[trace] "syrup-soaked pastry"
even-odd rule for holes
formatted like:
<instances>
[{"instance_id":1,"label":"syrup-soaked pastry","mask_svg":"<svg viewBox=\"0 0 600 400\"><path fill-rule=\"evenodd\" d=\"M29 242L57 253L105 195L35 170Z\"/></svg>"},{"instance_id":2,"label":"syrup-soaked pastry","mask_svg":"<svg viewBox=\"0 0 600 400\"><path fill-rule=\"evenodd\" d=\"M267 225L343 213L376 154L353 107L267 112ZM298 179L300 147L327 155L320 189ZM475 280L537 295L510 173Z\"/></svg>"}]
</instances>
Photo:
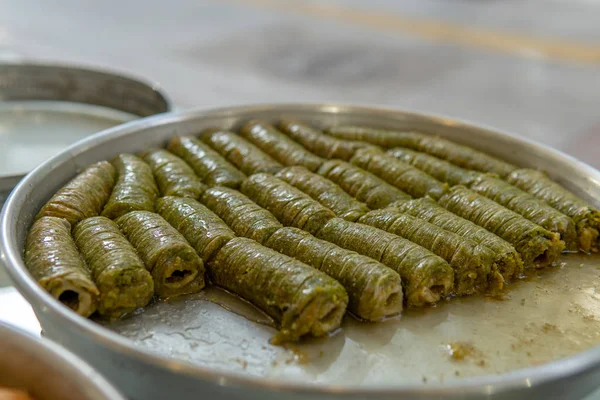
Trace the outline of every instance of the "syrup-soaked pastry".
<instances>
[{"instance_id":1,"label":"syrup-soaked pastry","mask_svg":"<svg viewBox=\"0 0 600 400\"><path fill-rule=\"evenodd\" d=\"M154 279L155 291L159 296L164 297L193 293L197 292L205 286L204 275L204 264L196 252L183 236L158 214L146 211L134 211L120 217L115 221L123 233L136 250Z\"/></svg>"},{"instance_id":2,"label":"syrup-soaked pastry","mask_svg":"<svg viewBox=\"0 0 600 400\"><path fill-rule=\"evenodd\" d=\"M350 160L356 151L361 148L370 147L367 143L343 140L326 135L322 132L307 125L301 122L289 119L285 119L280 122L279 127L281 131L313 153L326 159L341 159L346 161Z\"/></svg>"},{"instance_id":3,"label":"syrup-soaked pastry","mask_svg":"<svg viewBox=\"0 0 600 400\"><path fill-rule=\"evenodd\" d=\"M220 218L208 208L199 202L193 199L168 196L159 199L157 202L157 212L172 226L181 233L196 251L204 262L208 262L214 257L221 247L236 236L230 227Z\"/></svg>"},{"instance_id":4,"label":"syrup-soaked pastry","mask_svg":"<svg viewBox=\"0 0 600 400\"><path fill-rule=\"evenodd\" d=\"M363 149L356 152L355 156L351 159L351 163L356 166L368 171L403 191L414 197L423 197L427 195L435 199L439 198L449 187L446 183L441 182L432 176L409 164L403 162L377 148Z\"/></svg>"},{"instance_id":5,"label":"syrup-soaked pastry","mask_svg":"<svg viewBox=\"0 0 600 400\"><path fill-rule=\"evenodd\" d=\"M112 318L118 318L148 304L154 294L154 283L151 275L133 247L122 234L116 223L106 217L96 216L81 221L73 228L73 237L99 291L97 309L100 314Z\"/></svg>"},{"instance_id":6,"label":"syrup-soaked pastry","mask_svg":"<svg viewBox=\"0 0 600 400\"><path fill-rule=\"evenodd\" d=\"M33 277L46 291L56 299L82 316L87 317L96 311L99 293L71 235L71 226L66 219L49 216L45 216L35 221L28 233L25 250L25 264Z\"/></svg>"},{"instance_id":7,"label":"syrup-soaked pastry","mask_svg":"<svg viewBox=\"0 0 600 400\"><path fill-rule=\"evenodd\" d=\"M306 335L318 337L323 336L339 328L348 303L348 296L342 285L324 273L301 262L262 245L253 240L245 238L234 238L222 247L208 266L209 275L215 284L228 290L253 303L274 319L279 325L279 331L271 340L275 344L296 340Z\"/></svg>"},{"instance_id":8,"label":"syrup-soaked pastry","mask_svg":"<svg viewBox=\"0 0 600 400\"><path fill-rule=\"evenodd\" d=\"M161 196L171 196L188 197L198 199L207 188L189 165L180 158L166 150L162 149L152 149L141 154L144 161L150 165L160 192Z\"/></svg>"},{"instance_id":9,"label":"syrup-soaked pastry","mask_svg":"<svg viewBox=\"0 0 600 400\"><path fill-rule=\"evenodd\" d=\"M115 184L117 173L113 165L106 161L101 161L90 166L85 169L63 187L55 194L51 198L42 208L37 216L38 219L47 216L62 218L66 219L72 226L78 222L86 218L99 215L109 198Z\"/></svg>"},{"instance_id":10,"label":"syrup-soaked pastry","mask_svg":"<svg viewBox=\"0 0 600 400\"><path fill-rule=\"evenodd\" d=\"M275 176L281 179L307 194L319 202L324 206L330 209L339 217L351 221L355 221L370 210L364 203L355 199L330 180L309 171L306 168L299 166L285 168L276 174Z\"/></svg>"},{"instance_id":11,"label":"syrup-soaked pastry","mask_svg":"<svg viewBox=\"0 0 600 400\"><path fill-rule=\"evenodd\" d=\"M335 217L334 212L325 207L305 193L294 187L282 180L267 174L255 174L246 179L242 185L241 191L259 205L272 213L284 226L291 226L305 230L311 234L315 234L331 219Z\"/></svg>"},{"instance_id":12,"label":"syrup-soaked pastry","mask_svg":"<svg viewBox=\"0 0 600 400\"><path fill-rule=\"evenodd\" d=\"M317 170L325 160L307 150L301 145L266 122L254 120L247 123L239 131L240 135L244 137L280 163L286 166L303 166L313 172Z\"/></svg>"},{"instance_id":13,"label":"syrup-soaked pastry","mask_svg":"<svg viewBox=\"0 0 600 400\"><path fill-rule=\"evenodd\" d=\"M491 286L492 292L502 288L504 280L493 263L493 252L487 248L461 236L420 219L407 214L403 214L393 209L385 209L372 211L360 218L358 222L372 226L400 236L422 246L447 261L454 270L455 282L454 292L459 295L471 294L479 290L486 289Z\"/></svg>"},{"instance_id":14,"label":"syrup-soaked pastry","mask_svg":"<svg viewBox=\"0 0 600 400\"><path fill-rule=\"evenodd\" d=\"M386 148L405 147L432 155L462 167L482 172L495 173L504 178L518 167L513 165L485 153L440 137L409 131L396 131L365 127L347 126L329 128L326 132L333 137L348 140L358 140L379 145Z\"/></svg>"},{"instance_id":15,"label":"syrup-soaked pastry","mask_svg":"<svg viewBox=\"0 0 600 400\"><path fill-rule=\"evenodd\" d=\"M349 194L358 200L366 204L369 208L374 209L383 208L395 201L412 198L407 194L367 171L346 162L339 160L329 160L322 165L318 172L321 175L334 182Z\"/></svg>"},{"instance_id":16,"label":"syrup-soaked pastry","mask_svg":"<svg viewBox=\"0 0 600 400\"><path fill-rule=\"evenodd\" d=\"M467 219L497 235L513 245L520 254L526 266L533 265L537 267L543 267L550 265L558 259L565 246L559 235L551 232L493 201L461 185L453 187L439 199L438 203L442 206L455 214Z\"/></svg>"},{"instance_id":17,"label":"syrup-soaked pastry","mask_svg":"<svg viewBox=\"0 0 600 400\"><path fill-rule=\"evenodd\" d=\"M207 190L201 198L202 203L205 205L225 222L234 231L236 235L252 239L262 244L268 240L270 236L283 226L272 213L256 204L249 198L240 192L234 189L225 187L214 187Z\"/></svg>"},{"instance_id":18,"label":"syrup-soaked pastry","mask_svg":"<svg viewBox=\"0 0 600 400\"><path fill-rule=\"evenodd\" d=\"M400 276L390 268L371 258L340 247L332 243L319 239L300 229L291 227L284 227L275 232L266 243L266 246L303 262L325 273L335 279L343 285L349 296L348 310L360 318L369 321L377 321L398 314L402 311L403 296Z\"/></svg>"},{"instance_id":19,"label":"syrup-soaked pastry","mask_svg":"<svg viewBox=\"0 0 600 400\"><path fill-rule=\"evenodd\" d=\"M228 161L239 169L245 174L250 175L257 173L268 173L273 174L283 168L281 164L246 139L232 132L215 129L207 129L200 134L201 140L215 150Z\"/></svg>"},{"instance_id":20,"label":"syrup-soaked pastry","mask_svg":"<svg viewBox=\"0 0 600 400\"><path fill-rule=\"evenodd\" d=\"M451 185L457 185L461 184L468 187L472 190L491 199L537 224L551 231L560 234L562 239L565 243L567 250L578 251L579 245L575 225L572 219L553 208L542 200L494 176L464 169L448 162L429 155L402 148L395 148L388 151L388 153L419 168L443 182L447 182Z\"/></svg>"},{"instance_id":21,"label":"syrup-soaked pastry","mask_svg":"<svg viewBox=\"0 0 600 400\"><path fill-rule=\"evenodd\" d=\"M207 186L226 186L234 188L239 187L246 176L214 150L196 138L185 136L178 136L172 138L168 145L167 149L172 153L183 159L187 163L191 166L194 171Z\"/></svg>"},{"instance_id":22,"label":"syrup-soaked pastry","mask_svg":"<svg viewBox=\"0 0 600 400\"><path fill-rule=\"evenodd\" d=\"M132 154L121 154L112 160L113 165L117 171L117 181L110 197L102 212L102 215L111 219L115 219L131 211L154 211L154 203L159 194L152 171L149 165L140 158Z\"/></svg>"},{"instance_id":23,"label":"syrup-soaked pastry","mask_svg":"<svg viewBox=\"0 0 600 400\"><path fill-rule=\"evenodd\" d=\"M530 169L520 169L511 173L509 177L507 178L508 182L544 201L554 208L571 218L575 223L579 242L579 246L581 250L586 252L598 250L598 235L600 231L600 212L584 200L570 192L549 178L542 172Z\"/></svg>"},{"instance_id":24,"label":"syrup-soaked pastry","mask_svg":"<svg viewBox=\"0 0 600 400\"><path fill-rule=\"evenodd\" d=\"M409 307L420 306L436 303L444 296L449 294L454 286L454 271L445 260L419 245L393 234L371 226L347 221L340 218L336 218L329 221L319 232L317 237L335 244L341 247L370 257L395 270L402 278L405 299Z\"/></svg>"}]
</instances>

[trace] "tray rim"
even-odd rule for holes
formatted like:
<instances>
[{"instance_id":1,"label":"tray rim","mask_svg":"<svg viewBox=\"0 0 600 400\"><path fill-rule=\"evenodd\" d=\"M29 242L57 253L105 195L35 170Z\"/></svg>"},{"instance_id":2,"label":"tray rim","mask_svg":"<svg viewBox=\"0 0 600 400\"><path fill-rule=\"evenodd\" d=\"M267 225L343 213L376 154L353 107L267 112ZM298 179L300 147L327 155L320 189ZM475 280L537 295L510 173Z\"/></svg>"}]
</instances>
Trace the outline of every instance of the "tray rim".
<instances>
[{"instance_id":1,"label":"tray rim","mask_svg":"<svg viewBox=\"0 0 600 400\"><path fill-rule=\"evenodd\" d=\"M69 375L72 380L81 387L85 386L90 400L125 400L121 393L97 371L85 361L65 348L60 346L48 339L41 337L37 337L11 324L0 321L0 337L4 337L9 345L27 346L27 352L31 355L35 355L44 363L49 364L51 360L60 362L55 367L59 373Z\"/></svg>"},{"instance_id":2,"label":"tray rim","mask_svg":"<svg viewBox=\"0 0 600 400\"><path fill-rule=\"evenodd\" d=\"M39 175L50 174L53 166L70 160L80 152L116 138L134 134L140 130L218 115L235 117L237 113L273 111L282 114L286 112L355 113L369 113L386 117L394 116L406 119L427 120L439 125L445 125L477 131L488 136L503 138L516 146L521 145L532 147L544 155L578 170L600 187L600 172L585 163L557 150L531 140L502 132L462 120L377 106L351 105L336 103L281 103L272 104L240 105L214 108L204 107L152 116L126 123L92 135L77 142L31 171L16 187L7 200L0 216L0 260L5 266L16 287L34 307L42 307L64 323L68 323L78 334L87 336L114 350L151 365L221 386L240 387L309 395L327 394L351 397L375 396L392 397L411 395L490 395L517 389L529 389L547 382L580 374L600 365L600 345L559 360L537 366L515 370L502 374L485 375L443 383L369 386L349 385L329 385L258 378L234 372L220 371L163 356L135 346L130 340L88 319L82 317L63 306L42 289L27 271L22 258L22 250L17 246L15 229L17 213Z\"/></svg>"},{"instance_id":3,"label":"tray rim","mask_svg":"<svg viewBox=\"0 0 600 400\"><path fill-rule=\"evenodd\" d=\"M125 80L148 88L155 92L160 100L164 104L165 111L160 114L167 113L172 111L174 107L172 100L160 83L145 76L141 76L125 70L88 63L37 59L24 58L19 60L3 61L0 62L0 69L6 68L8 69L12 68L16 69L20 68L41 71L59 71L81 73L85 73L94 76L110 77ZM34 101L40 99L28 99ZM8 101L13 99L2 100Z\"/></svg>"}]
</instances>

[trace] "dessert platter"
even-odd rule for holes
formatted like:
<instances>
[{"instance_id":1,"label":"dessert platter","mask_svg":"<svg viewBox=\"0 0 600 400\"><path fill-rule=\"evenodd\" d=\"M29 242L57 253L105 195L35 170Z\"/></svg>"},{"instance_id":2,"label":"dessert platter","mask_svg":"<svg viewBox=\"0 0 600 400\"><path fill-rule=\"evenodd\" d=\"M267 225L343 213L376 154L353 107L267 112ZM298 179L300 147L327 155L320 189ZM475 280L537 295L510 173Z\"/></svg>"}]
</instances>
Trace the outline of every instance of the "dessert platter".
<instances>
[{"instance_id":1,"label":"dessert platter","mask_svg":"<svg viewBox=\"0 0 600 400\"><path fill-rule=\"evenodd\" d=\"M377 398L559 398L564 389L575 398L593 390L600 371L600 301L599 292L600 173L575 159L537 143L449 119L385 109L322 104L235 107L165 114L121 125L81 141L36 168L14 189L2 213L0 248L9 273L36 313L46 335L86 359L132 399L195 398L201 392L214 398L279 398L282 394L295 399Z\"/></svg>"}]
</instances>

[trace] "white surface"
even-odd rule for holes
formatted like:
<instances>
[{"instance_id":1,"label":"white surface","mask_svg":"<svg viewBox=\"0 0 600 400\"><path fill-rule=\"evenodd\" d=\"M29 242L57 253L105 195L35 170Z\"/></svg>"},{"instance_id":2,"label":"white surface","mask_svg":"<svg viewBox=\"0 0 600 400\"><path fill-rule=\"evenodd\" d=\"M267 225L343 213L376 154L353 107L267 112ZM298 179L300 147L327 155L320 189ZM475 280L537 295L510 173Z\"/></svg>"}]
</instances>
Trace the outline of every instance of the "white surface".
<instances>
[{"instance_id":1,"label":"white surface","mask_svg":"<svg viewBox=\"0 0 600 400\"><path fill-rule=\"evenodd\" d=\"M41 328L30 305L18 292L14 287L7 286L3 287L0 286L0 321L6 322L36 335L40 335ZM3 267L0 267L0 280L4 271L2 271Z\"/></svg>"}]
</instances>

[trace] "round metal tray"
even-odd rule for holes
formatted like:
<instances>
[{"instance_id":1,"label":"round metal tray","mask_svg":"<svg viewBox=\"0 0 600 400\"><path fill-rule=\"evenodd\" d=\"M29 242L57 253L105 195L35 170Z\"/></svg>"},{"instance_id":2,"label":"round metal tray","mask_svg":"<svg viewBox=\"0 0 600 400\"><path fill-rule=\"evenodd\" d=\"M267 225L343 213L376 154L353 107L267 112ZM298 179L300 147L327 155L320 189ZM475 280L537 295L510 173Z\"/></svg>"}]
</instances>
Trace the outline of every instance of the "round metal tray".
<instances>
[{"instance_id":1,"label":"round metal tray","mask_svg":"<svg viewBox=\"0 0 600 400\"><path fill-rule=\"evenodd\" d=\"M330 399L362 398L379 399L416 398L427 399L450 398L577 398L591 391L600 379L600 347L594 347L557 361L507 372L423 383L407 382L403 377L411 372L409 361L435 369L436 360L408 360L398 374L397 381L360 385L359 381L338 382L334 374L323 374L320 380L291 380L273 376L257 376L240 368L227 354L243 348L255 356L267 347L268 330L241 318L234 324L236 315L208 307L204 310L194 307L196 299L170 304L161 309L152 306L139 316L123 322L124 329L106 327L77 315L54 300L32 279L23 263L22 254L26 233L37 211L52 194L84 167L99 160L108 159L121 152L136 152L152 146L162 146L173 135L193 135L207 127L236 128L249 119L277 120L283 117L294 117L317 125L354 124L425 131L465 143L522 166L543 168L555 179L576 193L597 205L600 198L600 172L566 155L530 141L448 119L385 109L324 104L320 105L268 105L226 108L167 114L125 124L85 139L39 166L18 185L9 198L0 218L0 250L9 272L19 290L32 305L47 336L61 343L93 364L132 399L195 398L200 394L217 399ZM513 307L519 307L519 296L514 302L496 305L477 298L455 300L438 309L455 319L453 327L471 328L488 324L486 342L490 347L502 342L502 337L494 337L495 325L506 325L501 329L516 329L518 325ZM335 336L322 344L325 359L341 368L363 368L367 359L338 357L340 343L351 343L368 349L369 337L385 336L394 337L394 330L417 320L408 315L394 325L372 325L359 337ZM172 328L174 323L184 330L205 317L207 335L218 335L229 329L231 337L249 335L246 343L229 341L227 346L208 341L195 343L196 348L211 350L213 364L201 365L193 362L193 346L173 357L170 351L176 342L187 343L185 332ZM585 268L569 267L581 263L581 257L569 258L566 267L548 274L561 284L547 289L558 293L565 290L560 279L573 279L572 293L594 296L598 257L585 258ZM170 326L174 340L157 344L166 348L152 349L141 343L140 334L160 335L160 327ZM531 293L539 296L540 308L532 307L525 315L534 314L541 308L557 318L570 316L565 308L555 308L561 302L542 303L549 295ZM424 349L431 337L414 335L396 339L410 340L404 348ZM433 326L444 325L433 317L439 310L433 309L422 319ZM514 296L521 295L522 288L535 287L535 283L523 282L514 289ZM497 312L502 311L496 319L481 321L482 313ZM549 334L540 344L545 348L552 348L553 336ZM393 377L394 367L392 362L384 372ZM592 334L590 347L600 341ZM472 304L459 313L455 313L465 304ZM246 331L234 332L242 326L247 326ZM255 360L267 364L268 358ZM400 352L394 360L403 360ZM469 321L466 326L455 321ZM225 368L213 367L220 362Z\"/></svg>"},{"instance_id":2,"label":"round metal tray","mask_svg":"<svg viewBox=\"0 0 600 400\"><path fill-rule=\"evenodd\" d=\"M5 387L19 389L25 391L37 400L125 400L122 396L102 377L82 360L61 347L45 339L36 338L31 335L5 324L0 323L0 378L0 387Z\"/></svg>"},{"instance_id":3,"label":"round metal tray","mask_svg":"<svg viewBox=\"0 0 600 400\"><path fill-rule=\"evenodd\" d=\"M135 78L124 76L124 74L59 64L45 64L29 62L0 63L0 101L46 100L90 104L104 107L143 117L170 111L171 105L166 95L160 91L157 85Z\"/></svg>"},{"instance_id":4,"label":"round metal tray","mask_svg":"<svg viewBox=\"0 0 600 400\"><path fill-rule=\"evenodd\" d=\"M33 166L85 136L131 120L170 111L171 105L165 94L154 84L107 71L101 71L65 65L20 62L16 63L0 63L0 127L1 139L0 144L5 151L0 164L0 206L13 187Z\"/></svg>"}]
</instances>

